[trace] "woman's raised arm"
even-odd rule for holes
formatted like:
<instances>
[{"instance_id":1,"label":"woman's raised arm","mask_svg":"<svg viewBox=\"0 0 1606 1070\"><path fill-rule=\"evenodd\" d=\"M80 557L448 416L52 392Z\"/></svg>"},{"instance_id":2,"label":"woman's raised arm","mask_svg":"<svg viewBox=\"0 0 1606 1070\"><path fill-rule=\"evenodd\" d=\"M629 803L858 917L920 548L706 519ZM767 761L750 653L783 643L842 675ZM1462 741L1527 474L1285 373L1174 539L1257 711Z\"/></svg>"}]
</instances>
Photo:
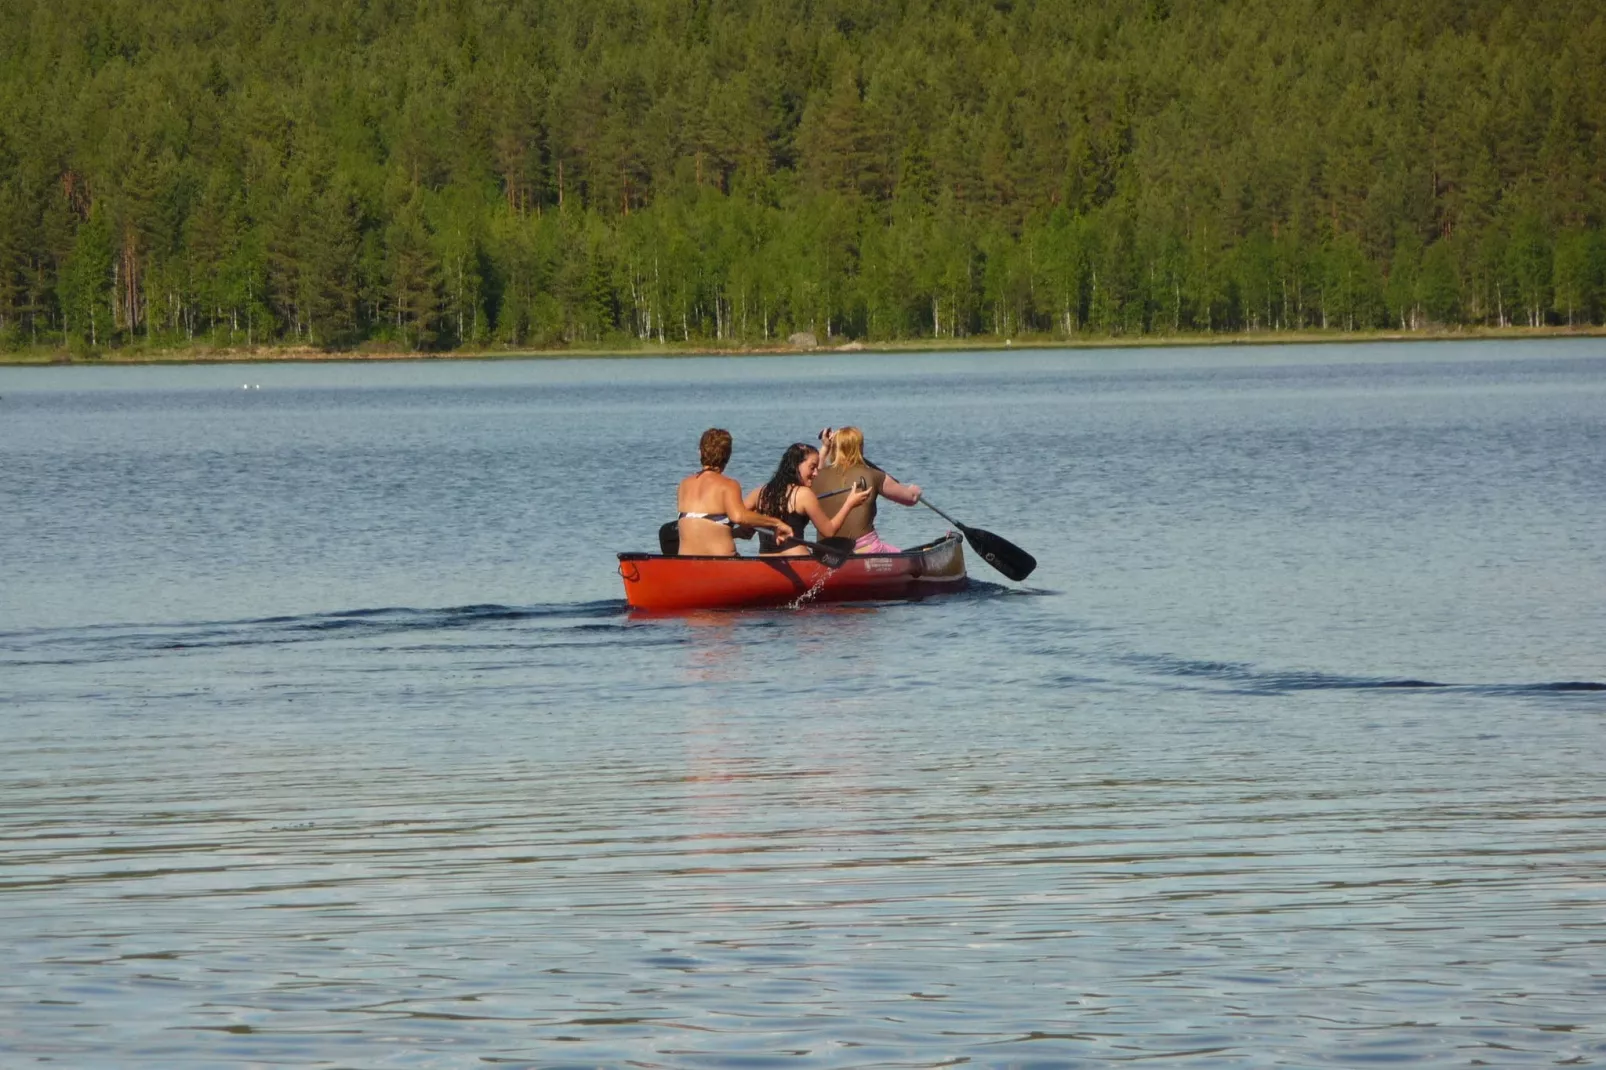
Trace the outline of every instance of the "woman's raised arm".
<instances>
[{"instance_id":1,"label":"woman's raised arm","mask_svg":"<svg viewBox=\"0 0 1606 1070\"><path fill-rule=\"evenodd\" d=\"M751 508L741 494L739 484L732 479L726 489L725 513L734 525L768 528L774 530L781 540L793 538L793 530L785 522L758 512ZM756 501L757 490L751 496Z\"/></svg>"},{"instance_id":2,"label":"woman's raised arm","mask_svg":"<svg viewBox=\"0 0 1606 1070\"><path fill-rule=\"evenodd\" d=\"M912 506L918 503L922 492L920 487L916 484L902 484L889 475L885 475L880 492L882 496L901 505Z\"/></svg>"}]
</instances>

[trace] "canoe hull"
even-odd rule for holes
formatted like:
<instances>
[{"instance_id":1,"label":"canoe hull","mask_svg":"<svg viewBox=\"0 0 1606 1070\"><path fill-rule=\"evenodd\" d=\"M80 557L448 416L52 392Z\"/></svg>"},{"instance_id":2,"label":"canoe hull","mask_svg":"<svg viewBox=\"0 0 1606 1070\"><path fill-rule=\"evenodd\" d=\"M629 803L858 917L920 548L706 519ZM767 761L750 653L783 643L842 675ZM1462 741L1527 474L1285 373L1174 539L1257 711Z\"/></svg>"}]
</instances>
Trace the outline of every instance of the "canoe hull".
<instances>
[{"instance_id":1,"label":"canoe hull","mask_svg":"<svg viewBox=\"0 0 1606 1070\"><path fill-rule=\"evenodd\" d=\"M961 590L967 585L962 538L953 532L934 542L896 554L853 555L834 571L812 557L695 557L632 553L619 553L619 570L631 609L673 611L708 608L776 607L807 602L834 602L908 599Z\"/></svg>"}]
</instances>

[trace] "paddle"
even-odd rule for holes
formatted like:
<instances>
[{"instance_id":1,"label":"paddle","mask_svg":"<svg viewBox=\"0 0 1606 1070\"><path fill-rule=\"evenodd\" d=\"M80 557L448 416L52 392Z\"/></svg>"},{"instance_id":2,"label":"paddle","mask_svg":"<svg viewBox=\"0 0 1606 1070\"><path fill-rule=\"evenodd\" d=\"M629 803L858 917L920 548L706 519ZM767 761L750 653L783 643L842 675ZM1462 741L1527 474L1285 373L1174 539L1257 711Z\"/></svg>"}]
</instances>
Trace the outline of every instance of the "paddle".
<instances>
[{"instance_id":1,"label":"paddle","mask_svg":"<svg viewBox=\"0 0 1606 1070\"><path fill-rule=\"evenodd\" d=\"M847 551L827 546L821 543L809 541L794 537L789 543L805 546L823 564L828 568L833 569L841 567L852 555L852 551Z\"/></svg>"},{"instance_id":2,"label":"paddle","mask_svg":"<svg viewBox=\"0 0 1606 1070\"><path fill-rule=\"evenodd\" d=\"M1024 581L1036 567L1037 561L1031 554L997 535L982 529L969 527L953 519L923 496L918 501L936 512L959 530L971 547L993 567L1008 578L1017 582Z\"/></svg>"},{"instance_id":3,"label":"paddle","mask_svg":"<svg viewBox=\"0 0 1606 1070\"><path fill-rule=\"evenodd\" d=\"M851 551L843 550L795 537L788 542L807 547L817 559L828 568L834 569L842 566L851 555ZM661 524L659 531L660 550L664 556L676 556L679 546L678 520Z\"/></svg>"},{"instance_id":4,"label":"paddle","mask_svg":"<svg viewBox=\"0 0 1606 1070\"><path fill-rule=\"evenodd\" d=\"M1031 554L1010 542L995 534L982 529L969 527L954 519L928 500L922 495L918 502L930 508L956 527L975 551L994 568L1007 577L1017 582L1024 581L1035 569L1037 562ZM885 473L885 469L866 459L864 463Z\"/></svg>"}]
</instances>

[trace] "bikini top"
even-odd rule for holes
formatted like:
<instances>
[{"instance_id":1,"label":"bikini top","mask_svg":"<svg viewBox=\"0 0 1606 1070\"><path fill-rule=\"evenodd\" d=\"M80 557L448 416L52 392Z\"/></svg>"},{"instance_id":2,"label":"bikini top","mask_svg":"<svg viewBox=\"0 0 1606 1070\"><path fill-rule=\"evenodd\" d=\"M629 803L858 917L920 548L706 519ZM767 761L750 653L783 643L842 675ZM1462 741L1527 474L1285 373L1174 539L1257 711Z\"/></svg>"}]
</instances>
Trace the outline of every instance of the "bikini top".
<instances>
[{"instance_id":1,"label":"bikini top","mask_svg":"<svg viewBox=\"0 0 1606 1070\"><path fill-rule=\"evenodd\" d=\"M686 512L679 512L679 519L699 519L729 527L734 527L730 519L726 514L720 513Z\"/></svg>"}]
</instances>

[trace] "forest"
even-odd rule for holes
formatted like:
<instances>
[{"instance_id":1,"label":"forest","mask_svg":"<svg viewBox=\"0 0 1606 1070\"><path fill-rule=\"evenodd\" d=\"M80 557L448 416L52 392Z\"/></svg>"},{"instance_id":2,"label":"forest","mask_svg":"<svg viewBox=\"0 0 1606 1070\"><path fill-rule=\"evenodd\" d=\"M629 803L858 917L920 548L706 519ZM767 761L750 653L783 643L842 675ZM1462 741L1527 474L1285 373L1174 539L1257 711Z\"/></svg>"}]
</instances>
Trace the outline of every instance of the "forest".
<instances>
[{"instance_id":1,"label":"forest","mask_svg":"<svg viewBox=\"0 0 1606 1070\"><path fill-rule=\"evenodd\" d=\"M282 346L434 352L586 348L767 346L806 330L824 342L1171 336L1214 332L1355 331L1602 325L1606 311L1606 9L1595 0L486 0L6 0L0 21L0 349L100 354L120 350Z\"/></svg>"}]
</instances>

